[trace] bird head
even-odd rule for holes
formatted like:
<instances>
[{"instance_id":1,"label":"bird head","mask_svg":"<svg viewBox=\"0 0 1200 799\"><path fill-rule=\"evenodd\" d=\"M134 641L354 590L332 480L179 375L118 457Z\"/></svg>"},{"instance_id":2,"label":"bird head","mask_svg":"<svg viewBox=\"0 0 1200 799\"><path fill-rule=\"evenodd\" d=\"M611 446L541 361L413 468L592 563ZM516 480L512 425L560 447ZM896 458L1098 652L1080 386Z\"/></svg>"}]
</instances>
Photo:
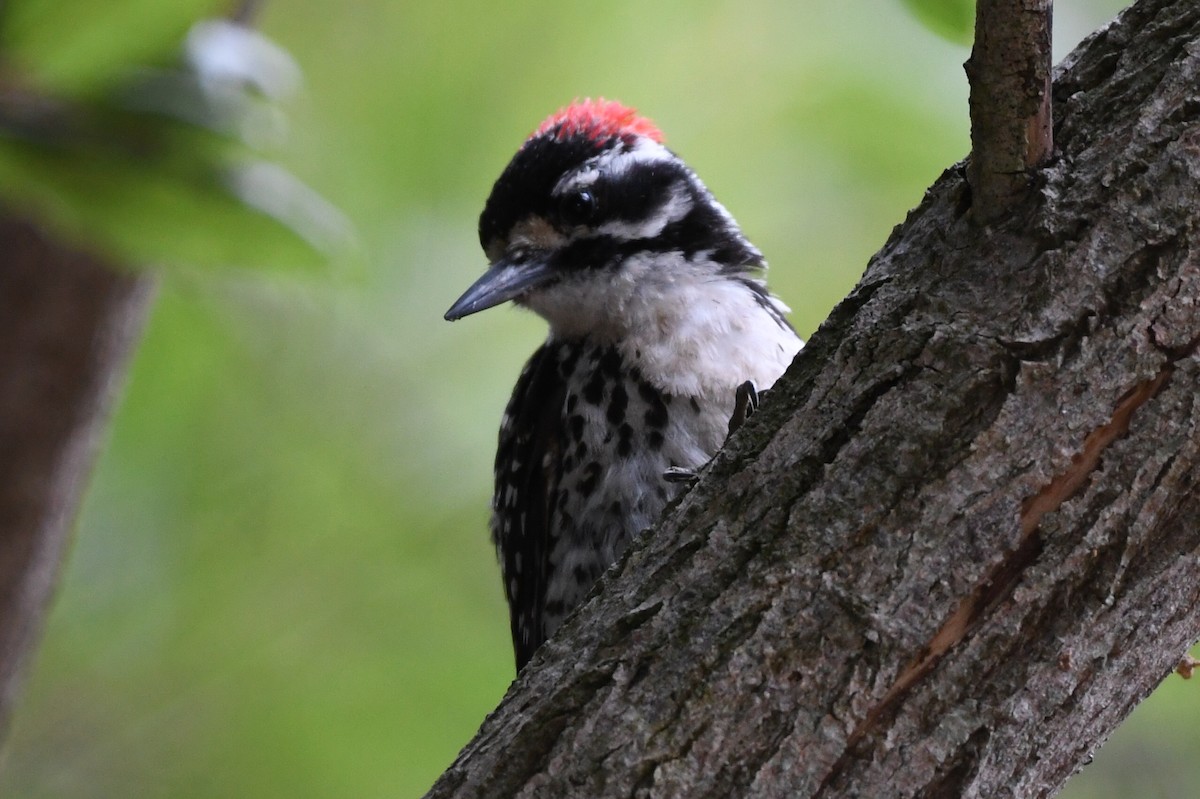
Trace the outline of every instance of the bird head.
<instances>
[{"instance_id":1,"label":"bird head","mask_svg":"<svg viewBox=\"0 0 1200 799\"><path fill-rule=\"evenodd\" d=\"M645 321L657 297L671 295L671 287L685 282L743 275L764 266L761 254L745 238L732 218L681 159L663 145L663 137L655 125L626 106L602 99L577 101L547 118L525 141L496 182L479 220L479 237L490 266L444 315L451 321L511 300L542 315L559 334L588 334Z\"/></svg>"}]
</instances>

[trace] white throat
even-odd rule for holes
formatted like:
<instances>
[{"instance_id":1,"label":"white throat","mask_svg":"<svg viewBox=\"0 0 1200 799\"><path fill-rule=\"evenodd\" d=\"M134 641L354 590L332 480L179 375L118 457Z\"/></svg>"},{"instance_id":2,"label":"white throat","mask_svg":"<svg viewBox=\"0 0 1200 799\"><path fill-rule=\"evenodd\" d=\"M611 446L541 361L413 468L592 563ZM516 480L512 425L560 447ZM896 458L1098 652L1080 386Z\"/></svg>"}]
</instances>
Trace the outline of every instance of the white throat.
<instances>
[{"instance_id":1,"label":"white throat","mask_svg":"<svg viewBox=\"0 0 1200 799\"><path fill-rule=\"evenodd\" d=\"M719 266L707 261L689 261L679 252L630 257L615 273L587 272L529 296L525 303L549 322L552 339L583 338L616 346L626 363L637 366L645 378L664 391L677 396L733 397L735 388L746 380L753 380L759 389L768 389L783 372L804 343L775 317L789 310L776 298L762 298L741 282L719 274ZM774 314L763 305L764 301L774 306Z\"/></svg>"}]
</instances>

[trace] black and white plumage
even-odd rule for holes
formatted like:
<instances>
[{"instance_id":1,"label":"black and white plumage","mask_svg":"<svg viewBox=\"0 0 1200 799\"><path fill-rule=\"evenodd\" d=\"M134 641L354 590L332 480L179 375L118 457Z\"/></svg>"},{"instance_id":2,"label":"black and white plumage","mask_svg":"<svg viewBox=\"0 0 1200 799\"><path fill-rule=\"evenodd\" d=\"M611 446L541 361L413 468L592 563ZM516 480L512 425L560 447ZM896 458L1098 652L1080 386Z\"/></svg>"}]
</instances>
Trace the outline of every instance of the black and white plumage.
<instances>
[{"instance_id":1,"label":"black and white plumage","mask_svg":"<svg viewBox=\"0 0 1200 799\"><path fill-rule=\"evenodd\" d=\"M502 565L518 670L588 592L599 575L620 556L633 536L650 526L681 486L663 478L669 468L696 470L713 456L725 439L738 387L748 380L765 390L781 375L803 344L785 319L786 307L768 292L762 279L765 261L693 172L664 145L653 124L618 103L588 100L568 106L546 120L525 142L496 182L479 221L480 239L491 266L445 315L450 320L511 300L545 317L550 335L525 366L503 417L495 465L492 534Z\"/></svg>"}]
</instances>

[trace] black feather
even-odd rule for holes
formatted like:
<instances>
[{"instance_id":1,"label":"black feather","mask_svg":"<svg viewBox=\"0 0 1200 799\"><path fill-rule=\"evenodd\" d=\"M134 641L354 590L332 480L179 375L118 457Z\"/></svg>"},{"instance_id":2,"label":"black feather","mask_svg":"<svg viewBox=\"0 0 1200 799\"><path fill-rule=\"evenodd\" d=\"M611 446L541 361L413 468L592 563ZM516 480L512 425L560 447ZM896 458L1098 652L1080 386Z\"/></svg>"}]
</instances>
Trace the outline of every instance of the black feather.
<instances>
[{"instance_id":1,"label":"black feather","mask_svg":"<svg viewBox=\"0 0 1200 799\"><path fill-rule=\"evenodd\" d=\"M525 665L542 641L547 582L551 567L549 560L551 527L560 474L560 457L565 447L564 413L566 385L560 370L560 346L545 344L536 351L521 374L505 412L508 422L501 430L495 465L495 504L491 535L502 563L505 590L510 610L510 623L518 671Z\"/></svg>"}]
</instances>

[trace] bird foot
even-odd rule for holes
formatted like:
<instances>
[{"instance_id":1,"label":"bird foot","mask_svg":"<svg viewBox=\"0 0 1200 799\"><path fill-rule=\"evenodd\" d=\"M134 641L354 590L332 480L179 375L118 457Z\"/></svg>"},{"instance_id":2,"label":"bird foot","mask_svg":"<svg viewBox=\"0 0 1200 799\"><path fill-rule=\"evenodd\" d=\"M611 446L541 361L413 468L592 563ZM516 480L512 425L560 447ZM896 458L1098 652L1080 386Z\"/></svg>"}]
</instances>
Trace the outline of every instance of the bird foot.
<instances>
[{"instance_id":1,"label":"bird foot","mask_svg":"<svg viewBox=\"0 0 1200 799\"><path fill-rule=\"evenodd\" d=\"M735 394L735 407L728 424L728 434L732 435L758 409L760 402L760 395L753 381L748 380L737 387ZM690 469L683 467L673 466L664 471L662 477L669 483L692 486L699 480L700 472L709 465L705 464L697 470Z\"/></svg>"},{"instance_id":2,"label":"bird foot","mask_svg":"<svg viewBox=\"0 0 1200 799\"><path fill-rule=\"evenodd\" d=\"M670 483L683 484L690 486L695 484L700 477L696 471L682 467L677 467L673 466L664 471L663 475L663 479Z\"/></svg>"},{"instance_id":3,"label":"bird foot","mask_svg":"<svg viewBox=\"0 0 1200 799\"><path fill-rule=\"evenodd\" d=\"M728 424L728 435L733 435L757 410L760 403L760 396L753 381L747 380L736 389L735 396L735 407Z\"/></svg>"}]
</instances>

